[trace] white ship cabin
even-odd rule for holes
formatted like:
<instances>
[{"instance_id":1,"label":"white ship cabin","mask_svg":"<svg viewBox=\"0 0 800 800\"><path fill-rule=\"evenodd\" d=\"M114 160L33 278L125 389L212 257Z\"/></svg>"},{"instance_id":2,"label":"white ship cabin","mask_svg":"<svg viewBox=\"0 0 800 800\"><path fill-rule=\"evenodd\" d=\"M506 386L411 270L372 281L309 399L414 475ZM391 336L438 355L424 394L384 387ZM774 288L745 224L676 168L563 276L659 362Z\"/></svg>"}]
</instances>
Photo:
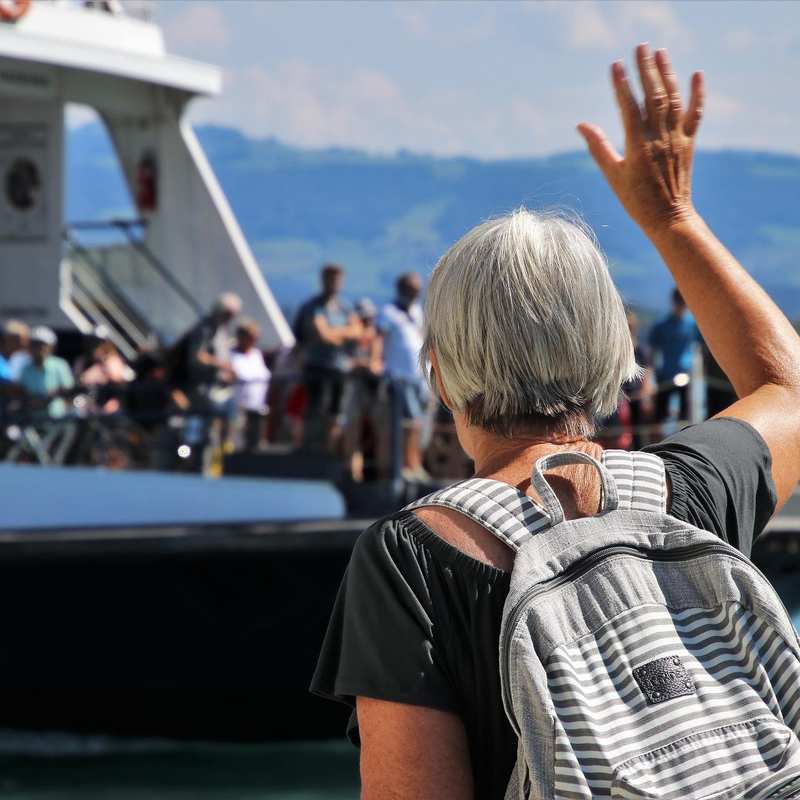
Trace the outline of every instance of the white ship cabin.
<instances>
[{"instance_id":1,"label":"white ship cabin","mask_svg":"<svg viewBox=\"0 0 800 800\"><path fill-rule=\"evenodd\" d=\"M184 113L191 99L221 92L221 73L217 68L167 54L161 30L151 21L148 4L107 0L0 0L0 319L19 318L29 323L88 332L103 324L123 353L130 357L141 348L172 341L208 310L220 293L231 290L243 298L244 312L261 323L265 348L292 344L292 333L272 295ZM76 103L94 109L107 129L136 213L130 219L64 220L65 142L65 107Z\"/></svg>"}]
</instances>

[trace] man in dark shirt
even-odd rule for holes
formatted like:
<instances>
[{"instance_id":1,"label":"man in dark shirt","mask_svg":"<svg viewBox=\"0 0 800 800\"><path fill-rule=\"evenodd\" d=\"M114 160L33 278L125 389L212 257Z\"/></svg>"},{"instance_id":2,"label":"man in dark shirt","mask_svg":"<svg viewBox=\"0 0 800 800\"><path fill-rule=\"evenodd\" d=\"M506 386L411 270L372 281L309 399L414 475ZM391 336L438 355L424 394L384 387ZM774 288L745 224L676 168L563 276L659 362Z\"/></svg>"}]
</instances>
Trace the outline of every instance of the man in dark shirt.
<instances>
[{"instance_id":1,"label":"man in dark shirt","mask_svg":"<svg viewBox=\"0 0 800 800\"><path fill-rule=\"evenodd\" d=\"M347 406L348 376L351 360L348 350L348 344L358 339L363 331L360 321L348 302L340 296L344 279L344 268L335 264L326 264L321 271L322 292L303 305L298 313L294 327L296 339L304 351L304 382L309 396L304 421L304 446L314 449L326 447L333 453L337 450L346 421L343 415Z\"/></svg>"},{"instance_id":2,"label":"man in dark shirt","mask_svg":"<svg viewBox=\"0 0 800 800\"><path fill-rule=\"evenodd\" d=\"M235 409L232 386L235 376L231 364L232 337L231 326L241 310L241 300L236 294L224 293L215 303L208 315L198 321L172 348L167 357L167 363L170 387L185 392L191 405L191 409L202 421L202 427L223 444L227 441Z\"/></svg>"}]
</instances>

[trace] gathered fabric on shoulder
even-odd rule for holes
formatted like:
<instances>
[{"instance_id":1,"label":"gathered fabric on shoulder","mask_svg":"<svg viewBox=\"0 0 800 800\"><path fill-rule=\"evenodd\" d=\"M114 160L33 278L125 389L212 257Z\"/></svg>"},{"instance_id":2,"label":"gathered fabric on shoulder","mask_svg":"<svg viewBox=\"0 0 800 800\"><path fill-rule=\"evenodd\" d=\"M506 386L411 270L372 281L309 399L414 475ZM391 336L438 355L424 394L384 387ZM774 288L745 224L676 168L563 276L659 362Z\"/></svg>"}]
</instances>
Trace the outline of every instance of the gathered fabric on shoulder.
<instances>
[{"instance_id":1,"label":"gathered fabric on shoulder","mask_svg":"<svg viewBox=\"0 0 800 800\"><path fill-rule=\"evenodd\" d=\"M469 743L477 798L503 798L516 755L516 738L503 710L498 662L498 647L503 606L509 590L510 574L474 559L442 540L412 513L405 510L376 522L358 540L338 595L311 688L316 694L344 702L354 710L357 695L451 711L463 720ZM769 450L760 435L748 423L722 418L691 426L646 449L663 459L672 490L670 514L716 534L749 556L752 543L773 514L776 500ZM353 710L348 733L358 743L357 719Z\"/></svg>"}]
</instances>

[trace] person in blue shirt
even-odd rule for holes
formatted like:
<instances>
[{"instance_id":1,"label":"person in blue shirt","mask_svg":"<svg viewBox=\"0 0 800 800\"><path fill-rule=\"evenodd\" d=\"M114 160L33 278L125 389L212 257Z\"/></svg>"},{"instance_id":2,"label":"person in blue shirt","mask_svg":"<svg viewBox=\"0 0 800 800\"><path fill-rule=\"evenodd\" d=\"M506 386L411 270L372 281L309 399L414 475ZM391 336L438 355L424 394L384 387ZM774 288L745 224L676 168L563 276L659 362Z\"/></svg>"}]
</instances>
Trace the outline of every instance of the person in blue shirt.
<instances>
[{"instance_id":1,"label":"person in blue shirt","mask_svg":"<svg viewBox=\"0 0 800 800\"><path fill-rule=\"evenodd\" d=\"M19 382L27 394L29 407L35 412L45 412L50 418L62 417L67 413L68 407L62 396L74 388L74 380L71 369L65 360L52 354L58 339L51 329L44 326L38 326L32 330L30 335L31 361L23 370Z\"/></svg>"},{"instance_id":2,"label":"person in blue shirt","mask_svg":"<svg viewBox=\"0 0 800 800\"><path fill-rule=\"evenodd\" d=\"M656 422L662 422L669 417L671 400L674 394L678 393L680 401L679 420L689 419L689 377L692 370L693 344L700 341L700 334L680 292L675 288L672 293L672 309L669 315L652 327L649 338L649 343L656 366L655 370L657 387L655 418Z\"/></svg>"}]
</instances>

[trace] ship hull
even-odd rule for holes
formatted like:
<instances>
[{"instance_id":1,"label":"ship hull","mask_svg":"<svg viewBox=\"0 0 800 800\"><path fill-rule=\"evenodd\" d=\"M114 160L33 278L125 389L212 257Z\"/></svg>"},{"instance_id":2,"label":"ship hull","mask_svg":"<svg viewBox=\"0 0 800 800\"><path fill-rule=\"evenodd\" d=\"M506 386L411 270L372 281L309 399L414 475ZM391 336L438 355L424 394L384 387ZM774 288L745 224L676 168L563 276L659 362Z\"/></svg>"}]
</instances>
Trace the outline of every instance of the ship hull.
<instances>
[{"instance_id":1,"label":"ship hull","mask_svg":"<svg viewBox=\"0 0 800 800\"><path fill-rule=\"evenodd\" d=\"M348 713L345 707L310 696L307 690L336 592L361 524L321 523L316 530L294 526L232 530L200 529L177 538L173 529L162 535L151 529L121 540L118 532L92 532L90 537L59 541L30 539L0 546L0 601L5 609L0 664L4 688L0 693L0 727L27 730L211 740L250 740L327 738L344 734Z\"/></svg>"}]
</instances>

